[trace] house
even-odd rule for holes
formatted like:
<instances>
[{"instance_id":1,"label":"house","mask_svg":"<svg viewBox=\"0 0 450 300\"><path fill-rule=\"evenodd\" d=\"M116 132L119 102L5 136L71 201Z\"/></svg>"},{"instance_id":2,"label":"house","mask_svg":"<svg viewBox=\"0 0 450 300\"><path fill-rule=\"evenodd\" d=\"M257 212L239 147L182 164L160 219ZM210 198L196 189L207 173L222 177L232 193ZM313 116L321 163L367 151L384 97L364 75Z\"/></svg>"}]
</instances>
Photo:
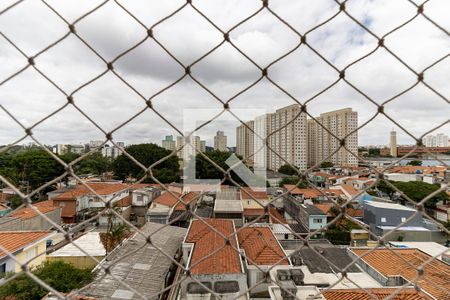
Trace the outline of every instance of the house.
<instances>
[{"instance_id":1,"label":"house","mask_svg":"<svg viewBox=\"0 0 450 300\"><path fill-rule=\"evenodd\" d=\"M59 225L61 224L61 208L54 205L53 200L43 201L34 203L31 205L35 208L28 207L21 207L13 211L6 216L0 218L0 231L46 231L55 228L54 224ZM35 211L37 210L49 219L54 223L49 222Z\"/></svg>"},{"instance_id":2,"label":"house","mask_svg":"<svg viewBox=\"0 0 450 300\"><path fill-rule=\"evenodd\" d=\"M359 258L356 262L360 268L371 274L373 278L377 280L383 287L410 285L416 285L421 291L434 299L449 299L450 281L450 277L443 274L450 274L450 265L437 259L432 259L432 257L417 249L403 249L393 248L389 249L383 248L370 249L364 248L353 248L349 249L350 256L354 259ZM423 268L422 276L418 276L417 268Z\"/></svg>"},{"instance_id":3,"label":"house","mask_svg":"<svg viewBox=\"0 0 450 300\"><path fill-rule=\"evenodd\" d=\"M291 198L285 198L284 204L285 210L285 218L291 223L295 223L295 221L305 226L309 231L313 231L321 228L327 224L327 215L323 211L311 204L306 203L302 203L298 200Z\"/></svg>"},{"instance_id":4,"label":"house","mask_svg":"<svg viewBox=\"0 0 450 300\"><path fill-rule=\"evenodd\" d=\"M113 182L114 183L98 182L90 182L88 183L76 185L65 192L58 195L52 198L55 206L61 207L61 216L63 223L77 223L78 220L86 218L89 214L105 207L105 201L110 201L113 203L128 196L130 185L126 184ZM91 189L104 198L102 199L95 195L91 190Z\"/></svg>"},{"instance_id":5,"label":"house","mask_svg":"<svg viewBox=\"0 0 450 300\"><path fill-rule=\"evenodd\" d=\"M93 282L76 293L76 294L92 297L91 299L166 299L170 289L168 286L169 279L177 272L177 268L174 262L179 259L180 247L187 230L184 228L153 223L147 223L140 229L141 233L136 233L125 241L106 257L96 269L96 276ZM151 237L151 246L146 238L146 237ZM124 281L132 290L123 285ZM105 267L108 267L109 272L105 273ZM164 249L164 254L160 249Z\"/></svg>"},{"instance_id":6,"label":"house","mask_svg":"<svg viewBox=\"0 0 450 300\"><path fill-rule=\"evenodd\" d=\"M444 222L450 222L450 203L446 203L448 204L438 204L436 205L434 217L439 221Z\"/></svg>"},{"instance_id":7,"label":"house","mask_svg":"<svg viewBox=\"0 0 450 300\"><path fill-rule=\"evenodd\" d=\"M210 292L204 286L218 294L221 299L248 299L248 294L244 292L248 290L247 278L242 260L241 259L237 236L232 234L237 231L232 220L214 219L192 220L182 245L183 251L183 260L184 264L190 271L190 275L183 274L183 280L181 284L179 299L196 299L199 297L211 297ZM228 241L222 237L230 237ZM202 282L202 285L192 279Z\"/></svg>"},{"instance_id":8,"label":"house","mask_svg":"<svg viewBox=\"0 0 450 300\"><path fill-rule=\"evenodd\" d=\"M379 299L406 300L404 299L413 300L429 300L434 299L425 293L417 290L411 287L404 287L399 291L397 286L391 288L369 288L364 290L360 289L335 289L327 290L322 293L324 299L329 300L354 299L362 300L366 300Z\"/></svg>"},{"instance_id":9,"label":"house","mask_svg":"<svg viewBox=\"0 0 450 300\"><path fill-rule=\"evenodd\" d=\"M419 250L433 257L435 257L440 260L444 260L443 259L446 255L450 255L450 251L449 248L443 245L433 242L410 242L390 241L389 244L390 247L403 248L414 248Z\"/></svg>"},{"instance_id":10,"label":"house","mask_svg":"<svg viewBox=\"0 0 450 300\"><path fill-rule=\"evenodd\" d=\"M344 193L338 189L329 189L307 188L299 188L294 185L287 184L282 187L289 193L287 194L299 200L305 201L308 200L311 202L330 202L337 201L341 198Z\"/></svg>"},{"instance_id":11,"label":"house","mask_svg":"<svg viewBox=\"0 0 450 300\"><path fill-rule=\"evenodd\" d=\"M154 199L161 195L161 191L159 188L152 186L146 186L146 187L133 190L131 194L132 199L132 203L130 219L135 225L142 226L146 221L146 215L148 208Z\"/></svg>"},{"instance_id":12,"label":"house","mask_svg":"<svg viewBox=\"0 0 450 300\"><path fill-rule=\"evenodd\" d=\"M199 194L195 192L190 192L183 195L177 192L166 191L159 196L154 199L147 211L147 222L153 222L162 224L166 224L170 222L172 217L172 221L178 217L180 213L176 213L181 211L182 213L193 210L199 197ZM171 216L175 213L177 216Z\"/></svg>"},{"instance_id":13,"label":"house","mask_svg":"<svg viewBox=\"0 0 450 300\"><path fill-rule=\"evenodd\" d=\"M77 268L82 269L95 267L98 263L106 257L106 249L101 240L100 236L100 232L89 232L65 245L53 252L47 255L47 260L50 261L61 260L72 265ZM83 252L79 249L83 249Z\"/></svg>"},{"instance_id":14,"label":"house","mask_svg":"<svg viewBox=\"0 0 450 300\"><path fill-rule=\"evenodd\" d=\"M240 190L240 199L242 202L242 204L244 211L245 222L250 222L258 218L258 222L263 222L268 221L268 217L265 211L265 207L268 207L270 200L268 195L266 191L257 191L253 190L249 187L242 187Z\"/></svg>"},{"instance_id":15,"label":"house","mask_svg":"<svg viewBox=\"0 0 450 300\"><path fill-rule=\"evenodd\" d=\"M216 193L216 198L214 202L213 213L213 218L232 220L234 221L235 226L239 227L243 225L245 220L243 205L242 201L240 199L240 194L233 189L228 189Z\"/></svg>"},{"instance_id":16,"label":"house","mask_svg":"<svg viewBox=\"0 0 450 300\"><path fill-rule=\"evenodd\" d=\"M4 231L0 233L0 246L14 256L15 259L11 258L8 254L0 250L0 275L6 272L19 272L22 270L20 266L28 261L30 262L26 265L30 268L38 266L46 260L46 240L54 233L46 231Z\"/></svg>"},{"instance_id":17,"label":"house","mask_svg":"<svg viewBox=\"0 0 450 300\"><path fill-rule=\"evenodd\" d=\"M261 226L257 226L245 227L238 231L238 242L244 256L243 263L245 271L247 275L247 282L248 286L252 287L256 285L250 292L250 297L253 298L255 297L260 298L268 297L268 286L272 284L270 282L260 283L260 281L264 279L265 274L264 273L274 266L288 266L292 264L270 228L266 226Z\"/></svg>"}]
</instances>

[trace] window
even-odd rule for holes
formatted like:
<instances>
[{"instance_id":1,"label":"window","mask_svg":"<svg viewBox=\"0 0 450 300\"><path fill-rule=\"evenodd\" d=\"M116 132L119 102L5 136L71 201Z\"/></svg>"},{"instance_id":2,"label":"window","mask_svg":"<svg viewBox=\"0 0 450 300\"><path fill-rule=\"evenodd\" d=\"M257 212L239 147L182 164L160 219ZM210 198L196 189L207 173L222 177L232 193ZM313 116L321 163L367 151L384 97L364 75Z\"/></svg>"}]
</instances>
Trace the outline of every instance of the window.
<instances>
[{"instance_id":1,"label":"window","mask_svg":"<svg viewBox=\"0 0 450 300\"><path fill-rule=\"evenodd\" d=\"M405 222L406 221L406 217L401 217L401 222Z\"/></svg>"},{"instance_id":2,"label":"window","mask_svg":"<svg viewBox=\"0 0 450 300\"><path fill-rule=\"evenodd\" d=\"M6 263L2 263L4 264L0 264L0 275L6 273Z\"/></svg>"},{"instance_id":3,"label":"window","mask_svg":"<svg viewBox=\"0 0 450 300\"><path fill-rule=\"evenodd\" d=\"M322 219L315 219L317 218L313 219L313 223L322 223Z\"/></svg>"},{"instance_id":4,"label":"window","mask_svg":"<svg viewBox=\"0 0 450 300\"><path fill-rule=\"evenodd\" d=\"M382 223L386 223L386 218L384 217L382 217L381 220Z\"/></svg>"}]
</instances>

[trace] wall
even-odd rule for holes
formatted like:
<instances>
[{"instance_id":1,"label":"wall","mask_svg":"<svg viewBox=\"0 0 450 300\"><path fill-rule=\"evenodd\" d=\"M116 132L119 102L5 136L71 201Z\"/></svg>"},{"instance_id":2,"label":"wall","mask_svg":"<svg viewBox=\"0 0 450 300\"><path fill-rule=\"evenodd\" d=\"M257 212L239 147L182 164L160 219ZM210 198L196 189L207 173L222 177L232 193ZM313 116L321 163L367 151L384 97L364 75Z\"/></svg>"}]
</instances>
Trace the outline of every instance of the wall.
<instances>
[{"instance_id":1,"label":"wall","mask_svg":"<svg viewBox=\"0 0 450 300\"><path fill-rule=\"evenodd\" d=\"M54 261L61 260L67 263L71 264L75 267L81 269L89 269L93 268L98 264L91 257L85 256L59 256L61 257L55 256L48 256L47 259L49 261ZM102 261L104 258L104 256L95 256L94 258L98 260L98 261Z\"/></svg>"},{"instance_id":2,"label":"wall","mask_svg":"<svg viewBox=\"0 0 450 300\"><path fill-rule=\"evenodd\" d=\"M407 241L428 242L434 242L438 243L443 244L448 240L445 235L439 231L396 231L391 234L385 237L385 241L399 241L400 239L403 241ZM389 231L385 231L379 234L383 235Z\"/></svg>"},{"instance_id":3,"label":"wall","mask_svg":"<svg viewBox=\"0 0 450 300\"><path fill-rule=\"evenodd\" d=\"M21 252L16 255L16 260L17 258L18 262L15 267L15 272L19 272L21 271L21 267L20 265L25 263L28 259L27 255L29 254L27 253L32 253L33 249L36 249L36 254L32 256L35 257L28 265L30 268L33 267L37 266L44 262L45 262L46 258L46 240L44 239L38 243L28 248Z\"/></svg>"},{"instance_id":4,"label":"wall","mask_svg":"<svg viewBox=\"0 0 450 300\"><path fill-rule=\"evenodd\" d=\"M321 228L327 224L327 216L325 215L310 215L309 218L309 230L316 230ZM319 219L323 221L320 223L314 223L314 219Z\"/></svg>"},{"instance_id":5,"label":"wall","mask_svg":"<svg viewBox=\"0 0 450 300\"><path fill-rule=\"evenodd\" d=\"M39 215L31 218L26 219L12 218L4 219L4 222L0 223L0 231L27 231L38 230L36 231L44 230L48 230L54 227L53 225ZM55 210L45 213L48 218L57 224L61 224L61 220L60 216L61 208L56 208Z\"/></svg>"}]
</instances>

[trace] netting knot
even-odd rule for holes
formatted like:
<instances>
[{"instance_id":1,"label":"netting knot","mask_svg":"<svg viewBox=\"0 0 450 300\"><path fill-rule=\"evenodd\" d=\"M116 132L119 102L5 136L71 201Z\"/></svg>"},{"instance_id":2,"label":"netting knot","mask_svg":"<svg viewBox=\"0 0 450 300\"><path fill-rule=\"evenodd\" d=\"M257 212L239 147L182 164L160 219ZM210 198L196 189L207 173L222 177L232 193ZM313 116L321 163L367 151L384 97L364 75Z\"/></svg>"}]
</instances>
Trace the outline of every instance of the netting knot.
<instances>
[{"instance_id":1,"label":"netting knot","mask_svg":"<svg viewBox=\"0 0 450 300\"><path fill-rule=\"evenodd\" d=\"M147 35L151 38L153 38L153 31L151 28L147 30Z\"/></svg>"},{"instance_id":2,"label":"netting knot","mask_svg":"<svg viewBox=\"0 0 450 300\"><path fill-rule=\"evenodd\" d=\"M71 33L75 34L76 32L75 25L71 24L68 25L68 26Z\"/></svg>"}]
</instances>

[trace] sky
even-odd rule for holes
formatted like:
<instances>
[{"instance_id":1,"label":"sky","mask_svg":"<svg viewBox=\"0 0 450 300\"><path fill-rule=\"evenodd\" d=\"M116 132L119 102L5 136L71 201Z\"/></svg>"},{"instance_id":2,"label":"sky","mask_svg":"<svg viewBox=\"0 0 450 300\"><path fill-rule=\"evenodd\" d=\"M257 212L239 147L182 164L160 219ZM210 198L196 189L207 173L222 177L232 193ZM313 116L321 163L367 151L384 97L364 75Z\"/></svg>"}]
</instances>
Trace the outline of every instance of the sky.
<instances>
[{"instance_id":1,"label":"sky","mask_svg":"<svg viewBox=\"0 0 450 300\"><path fill-rule=\"evenodd\" d=\"M107 132L112 131L114 140L128 143L160 142L165 135L179 135L175 128L182 132L183 120L187 111L195 118L195 109L209 109L220 112L225 102L232 98L229 107L236 110L243 121L253 118L253 111L273 112L277 109L295 103L293 99L303 103L339 79L339 74L306 45L298 47L299 35L265 9L239 26L234 26L261 9L261 1L213 0L193 0L193 5L225 33L231 29L230 40L242 53L223 39L223 34L188 4L171 17L153 27L152 32L158 43L150 38L133 48L147 36L147 31L136 19L149 28L184 4L185 1L150 1L126 0L119 3L136 17L128 15L116 2L110 1L75 24L76 33L108 62L127 50L132 49L113 63L114 69L127 84L109 71L88 85L83 85L106 71L106 64L73 34L35 58L35 67L67 94L72 94L76 107L68 105L54 115L42 121L47 116L67 104L66 96L33 68L29 68L0 85L0 105L27 128L41 122L32 129L34 137L44 144L69 143L84 143L105 138L93 122ZM413 138L381 114L365 125L377 112L377 107L353 87L358 89L376 103L382 103L415 84L418 77L382 47L363 59L377 47L377 40L342 12L330 21L309 31L340 11L339 6L332 0L269 0L270 8L300 34L306 33L307 43L340 70L354 62L345 72L346 78L353 86L341 81L306 104L308 111L313 116L332 110L349 107L358 112L359 145L388 144L390 130L397 130L398 144L412 144ZM385 45L415 71L424 73L425 82L439 93L441 97L421 83L385 105L384 112L417 138L443 124L433 132L450 133L450 104L443 98L450 99L450 56L432 65L450 53L450 38L421 15L410 23L385 37ZM68 25L41 1L26 0L0 15L0 31L28 56L34 56L68 32ZM407 0L349 0L346 5L347 12L378 36L383 36L415 15L418 9ZM0 36L0 83L28 64L27 60L4 37ZM57 13L71 23L101 3L93 0L47 0ZM229 116L222 115L199 130L198 134L212 146L215 131L222 130L228 137L228 146L235 146L235 129L240 123ZM450 28L449 0L430 0L425 6L425 14L448 32ZM13 143L24 135L24 131L5 111L0 109L0 145ZM243 53L263 69L268 66L268 74L272 82L264 78L243 93L236 95L261 77L261 72ZM198 82L186 77L163 92L159 92L182 77L186 71L171 55L184 65L191 65L191 74ZM0 4L0 11L15 1L3 0ZM151 99L155 112L146 108L145 99ZM217 49L199 61L205 54L218 45ZM169 51L170 56L159 44Z\"/></svg>"}]
</instances>

